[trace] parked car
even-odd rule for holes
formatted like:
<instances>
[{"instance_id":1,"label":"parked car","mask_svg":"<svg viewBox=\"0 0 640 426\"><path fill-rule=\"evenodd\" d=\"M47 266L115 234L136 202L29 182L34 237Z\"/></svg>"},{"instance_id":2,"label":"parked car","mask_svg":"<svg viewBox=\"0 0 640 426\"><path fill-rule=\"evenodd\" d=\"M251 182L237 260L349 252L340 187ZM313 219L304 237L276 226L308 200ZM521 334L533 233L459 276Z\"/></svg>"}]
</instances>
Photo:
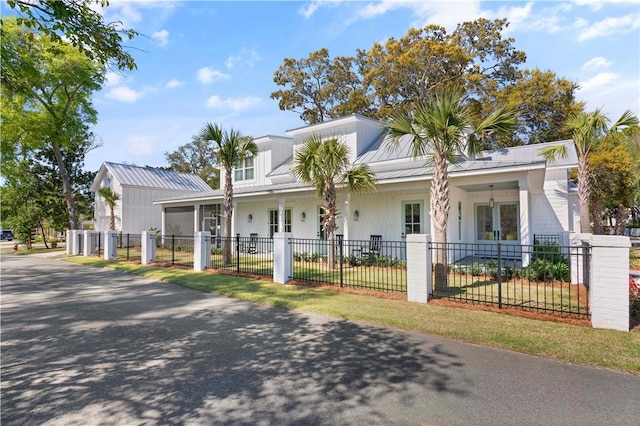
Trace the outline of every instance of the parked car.
<instances>
[{"instance_id":1,"label":"parked car","mask_svg":"<svg viewBox=\"0 0 640 426\"><path fill-rule=\"evenodd\" d=\"M5 240L12 241L13 239L13 232L10 230L4 230L0 231L0 240Z\"/></svg>"}]
</instances>

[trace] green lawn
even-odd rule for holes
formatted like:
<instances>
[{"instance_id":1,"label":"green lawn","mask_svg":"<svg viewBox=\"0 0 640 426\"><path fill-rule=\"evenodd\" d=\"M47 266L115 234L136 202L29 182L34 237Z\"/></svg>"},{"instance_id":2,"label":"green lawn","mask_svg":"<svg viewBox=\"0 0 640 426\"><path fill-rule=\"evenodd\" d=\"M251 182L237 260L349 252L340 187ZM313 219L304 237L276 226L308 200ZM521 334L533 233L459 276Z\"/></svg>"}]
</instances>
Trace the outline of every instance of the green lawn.
<instances>
[{"instance_id":1,"label":"green lawn","mask_svg":"<svg viewBox=\"0 0 640 426\"><path fill-rule=\"evenodd\" d=\"M200 290L290 310L314 313L449 338L477 344L502 348L533 355L554 358L565 362L583 364L618 370L640 375L640 333L600 330L567 324L535 320L514 316L474 310L405 302L292 285L280 285L267 281L210 273L198 273L182 269L135 264L130 262L111 262L93 258L67 257L68 261L99 267L107 267L173 283Z\"/></svg>"}]
</instances>

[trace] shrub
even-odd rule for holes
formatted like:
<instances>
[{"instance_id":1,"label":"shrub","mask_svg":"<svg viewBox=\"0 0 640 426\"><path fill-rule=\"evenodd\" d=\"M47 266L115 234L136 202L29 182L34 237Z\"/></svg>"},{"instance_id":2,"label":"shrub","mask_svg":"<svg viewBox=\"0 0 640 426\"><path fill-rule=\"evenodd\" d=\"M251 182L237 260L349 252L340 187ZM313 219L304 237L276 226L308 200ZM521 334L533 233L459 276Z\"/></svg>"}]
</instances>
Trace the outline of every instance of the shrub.
<instances>
[{"instance_id":1,"label":"shrub","mask_svg":"<svg viewBox=\"0 0 640 426\"><path fill-rule=\"evenodd\" d=\"M630 275L629 280L629 292L630 290L629 299L629 303L630 303L629 307L630 317L635 318L640 318L640 286L637 285L634 279Z\"/></svg>"}]
</instances>

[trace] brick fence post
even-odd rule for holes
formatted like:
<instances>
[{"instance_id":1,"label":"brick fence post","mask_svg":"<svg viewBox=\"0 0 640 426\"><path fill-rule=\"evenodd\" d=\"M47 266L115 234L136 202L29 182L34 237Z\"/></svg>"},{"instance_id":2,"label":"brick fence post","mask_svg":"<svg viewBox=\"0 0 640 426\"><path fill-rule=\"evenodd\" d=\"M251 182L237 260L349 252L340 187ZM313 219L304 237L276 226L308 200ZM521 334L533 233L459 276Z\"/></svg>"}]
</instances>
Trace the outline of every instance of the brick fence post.
<instances>
[{"instance_id":1,"label":"brick fence post","mask_svg":"<svg viewBox=\"0 0 640 426\"><path fill-rule=\"evenodd\" d=\"M145 265L151 263L155 261L156 249L156 236L155 232L149 231L142 231L141 236L141 264Z\"/></svg>"},{"instance_id":2,"label":"brick fence post","mask_svg":"<svg viewBox=\"0 0 640 426\"><path fill-rule=\"evenodd\" d=\"M211 267L211 236L210 232L199 231L194 234L194 271L200 272Z\"/></svg>"},{"instance_id":3,"label":"brick fence post","mask_svg":"<svg viewBox=\"0 0 640 426\"><path fill-rule=\"evenodd\" d=\"M590 235L588 241L591 246L590 275L589 288L589 302L592 326L596 328L602 328L629 331L629 249L631 245L629 237L620 236Z\"/></svg>"},{"instance_id":4,"label":"brick fence post","mask_svg":"<svg viewBox=\"0 0 640 426\"><path fill-rule=\"evenodd\" d=\"M406 238L407 268L407 300L411 302L428 303L428 298L432 291L432 264L431 255L428 244L432 241L430 235L424 234L409 234Z\"/></svg>"},{"instance_id":5,"label":"brick fence post","mask_svg":"<svg viewBox=\"0 0 640 426\"><path fill-rule=\"evenodd\" d=\"M84 230L83 233L84 238L83 239L83 247L81 248L83 256L87 257L91 255L93 251L94 247L94 243L95 231L91 230Z\"/></svg>"},{"instance_id":6,"label":"brick fence post","mask_svg":"<svg viewBox=\"0 0 640 426\"><path fill-rule=\"evenodd\" d=\"M111 260L117 258L117 233L113 229L108 231L104 231L104 250L103 254L104 260Z\"/></svg>"},{"instance_id":7,"label":"brick fence post","mask_svg":"<svg viewBox=\"0 0 640 426\"><path fill-rule=\"evenodd\" d=\"M293 274L293 267L292 248L289 242L293 235L292 233L284 232L276 232L273 237L273 282L283 284L289 282Z\"/></svg>"}]
</instances>

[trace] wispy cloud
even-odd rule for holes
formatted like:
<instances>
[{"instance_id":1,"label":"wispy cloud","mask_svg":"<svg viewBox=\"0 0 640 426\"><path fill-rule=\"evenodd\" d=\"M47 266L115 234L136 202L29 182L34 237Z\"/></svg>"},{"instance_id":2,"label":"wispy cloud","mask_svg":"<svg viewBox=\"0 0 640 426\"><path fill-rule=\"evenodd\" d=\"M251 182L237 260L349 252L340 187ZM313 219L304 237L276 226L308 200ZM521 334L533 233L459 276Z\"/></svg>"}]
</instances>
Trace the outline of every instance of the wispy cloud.
<instances>
[{"instance_id":1,"label":"wispy cloud","mask_svg":"<svg viewBox=\"0 0 640 426\"><path fill-rule=\"evenodd\" d=\"M202 67L197 72L197 78L200 83L205 84L210 84L219 81L229 80L232 77L221 72L222 71L212 69L208 67Z\"/></svg>"},{"instance_id":2,"label":"wispy cloud","mask_svg":"<svg viewBox=\"0 0 640 426\"><path fill-rule=\"evenodd\" d=\"M173 89L180 87L184 85L184 81L181 81L177 79L173 79L166 84L166 88Z\"/></svg>"},{"instance_id":3,"label":"wispy cloud","mask_svg":"<svg viewBox=\"0 0 640 426\"><path fill-rule=\"evenodd\" d=\"M308 19L317 12L320 8L330 6L335 6L343 2L341 0L314 0L309 2L304 5L299 9L299 13L304 17Z\"/></svg>"},{"instance_id":4,"label":"wispy cloud","mask_svg":"<svg viewBox=\"0 0 640 426\"><path fill-rule=\"evenodd\" d=\"M578 36L578 40L583 41L590 39L623 33L631 32L640 28L640 14L635 13L620 17L609 17L587 26L582 26L583 30Z\"/></svg>"},{"instance_id":5,"label":"wispy cloud","mask_svg":"<svg viewBox=\"0 0 640 426\"><path fill-rule=\"evenodd\" d=\"M130 103L134 103L143 96L143 92L137 91L126 86L117 86L110 89L105 95L107 98L122 102Z\"/></svg>"},{"instance_id":6,"label":"wispy cloud","mask_svg":"<svg viewBox=\"0 0 640 426\"><path fill-rule=\"evenodd\" d=\"M241 64L246 66L252 68L256 62L260 61L262 58L255 49L242 48L239 54L229 56L226 61L225 65L229 69L233 68L236 64Z\"/></svg>"},{"instance_id":7,"label":"wispy cloud","mask_svg":"<svg viewBox=\"0 0 640 426\"><path fill-rule=\"evenodd\" d=\"M150 136L146 135L135 135L127 138L127 151L129 155L137 156L148 155L153 153L153 146L152 141Z\"/></svg>"},{"instance_id":8,"label":"wispy cloud","mask_svg":"<svg viewBox=\"0 0 640 426\"><path fill-rule=\"evenodd\" d=\"M612 62L607 59L603 57L595 57L590 60L586 62L582 65L582 69L588 71L611 67Z\"/></svg>"},{"instance_id":9,"label":"wispy cloud","mask_svg":"<svg viewBox=\"0 0 640 426\"><path fill-rule=\"evenodd\" d=\"M105 76L105 83L104 83L106 87L115 86L119 85L124 77L120 74L117 72L111 71L107 71L106 75Z\"/></svg>"},{"instance_id":10,"label":"wispy cloud","mask_svg":"<svg viewBox=\"0 0 640 426\"><path fill-rule=\"evenodd\" d=\"M167 45L169 42L169 33L166 29L162 29L162 30L152 33L151 38L156 41L159 45L163 47Z\"/></svg>"},{"instance_id":11,"label":"wispy cloud","mask_svg":"<svg viewBox=\"0 0 640 426\"><path fill-rule=\"evenodd\" d=\"M207 100L206 107L209 108L227 108L235 112L239 111L244 110L258 104L261 98L249 96L242 97L222 99L219 95L213 95Z\"/></svg>"}]
</instances>

